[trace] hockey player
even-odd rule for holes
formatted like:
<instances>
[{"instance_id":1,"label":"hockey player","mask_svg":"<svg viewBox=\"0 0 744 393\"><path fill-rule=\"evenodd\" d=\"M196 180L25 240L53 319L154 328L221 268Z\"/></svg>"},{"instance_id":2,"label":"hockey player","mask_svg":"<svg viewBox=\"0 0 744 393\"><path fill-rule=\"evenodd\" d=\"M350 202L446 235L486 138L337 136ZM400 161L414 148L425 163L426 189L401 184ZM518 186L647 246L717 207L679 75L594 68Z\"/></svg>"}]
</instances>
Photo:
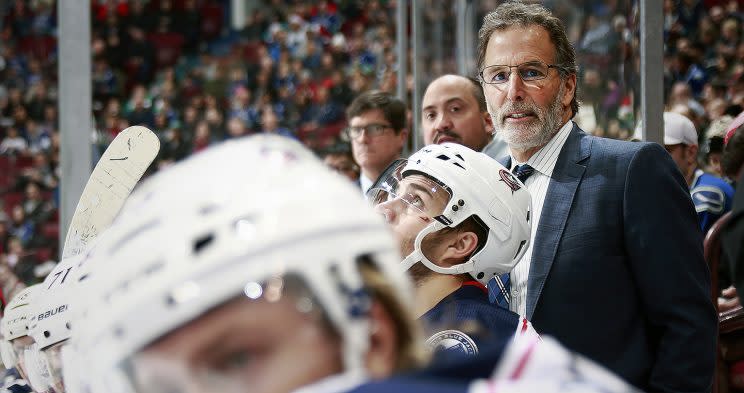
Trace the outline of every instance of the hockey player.
<instances>
[{"instance_id":1,"label":"hockey player","mask_svg":"<svg viewBox=\"0 0 744 393\"><path fill-rule=\"evenodd\" d=\"M479 347L490 339L524 334L536 335L529 322L515 313L490 303L485 285L491 279L511 270L525 251L529 242L531 223L530 217L531 199L527 189L503 166L486 155L457 144L445 143L425 147L406 160L400 160L389 167L368 192L367 197L385 217L400 243L401 252L406 256L402 264L414 281L416 290L415 312L425 323L431 336L427 342L431 347L475 355Z\"/></svg>"},{"instance_id":2,"label":"hockey player","mask_svg":"<svg viewBox=\"0 0 744 393\"><path fill-rule=\"evenodd\" d=\"M114 224L101 236L83 263L90 269L75 279L85 301L75 304L71 341L62 354L67 392L287 392L312 383L344 391L370 379L378 379L419 364L422 352L417 349L421 341L409 312L410 284L398 267L399 255L384 223L368 206L353 185L325 168L311 153L296 142L283 138L261 136L228 142L155 175L132 194Z\"/></svg>"},{"instance_id":3,"label":"hockey player","mask_svg":"<svg viewBox=\"0 0 744 393\"><path fill-rule=\"evenodd\" d=\"M76 292L71 278L84 255L80 254L60 261L42 283L33 302L28 308L28 336L33 339L33 345L28 346L25 367L31 375L40 377L32 378L31 385L37 393L42 393L44 387L56 393L65 393L62 375L61 364L61 350L71 335L71 303L75 303L73 296Z\"/></svg>"},{"instance_id":4,"label":"hockey player","mask_svg":"<svg viewBox=\"0 0 744 393\"><path fill-rule=\"evenodd\" d=\"M8 304L5 311L0 328L2 331L3 340L1 344L3 349L0 352L4 364L8 369L15 368L23 379L30 382L29 374L25 362L26 351L33 343L32 338L28 336L28 315L30 306L40 289L41 285L37 284L24 289L15 296Z\"/></svg>"}]
</instances>

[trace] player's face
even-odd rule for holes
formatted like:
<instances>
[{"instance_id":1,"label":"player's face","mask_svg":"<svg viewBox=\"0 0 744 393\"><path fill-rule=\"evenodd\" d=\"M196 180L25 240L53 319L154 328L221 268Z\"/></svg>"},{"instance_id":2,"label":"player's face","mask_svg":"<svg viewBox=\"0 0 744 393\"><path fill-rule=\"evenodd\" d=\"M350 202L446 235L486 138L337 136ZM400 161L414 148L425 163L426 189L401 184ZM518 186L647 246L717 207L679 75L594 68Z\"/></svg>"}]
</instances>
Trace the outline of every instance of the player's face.
<instances>
[{"instance_id":1,"label":"player's face","mask_svg":"<svg viewBox=\"0 0 744 393\"><path fill-rule=\"evenodd\" d=\"M138 392L166 393L175 392L220 392L224 393L269 392L275 393L288 392L342 371L339 340L327 330L316 313L307 310L309 299L287 295L273 301L262 298L255 300L244 298L231 301L163 337L135 356L132 362L132 378Z\"/></svg>"},{"instance_id":2,"label":"player's face","mask_svg":"<svg viewBox=\"0 0 744 393\"><path fill-rule=\"evenodd\" d=\"M440 186L431 180L421 175L410 175L401 180L395 194L391 194L388 199L377 204L374 208L382 214L399 242L401 253L406 256L413 251L415 238L424 228L433 222L435 216L440 215L451 196Z\"/></svg>"}]
</instances>

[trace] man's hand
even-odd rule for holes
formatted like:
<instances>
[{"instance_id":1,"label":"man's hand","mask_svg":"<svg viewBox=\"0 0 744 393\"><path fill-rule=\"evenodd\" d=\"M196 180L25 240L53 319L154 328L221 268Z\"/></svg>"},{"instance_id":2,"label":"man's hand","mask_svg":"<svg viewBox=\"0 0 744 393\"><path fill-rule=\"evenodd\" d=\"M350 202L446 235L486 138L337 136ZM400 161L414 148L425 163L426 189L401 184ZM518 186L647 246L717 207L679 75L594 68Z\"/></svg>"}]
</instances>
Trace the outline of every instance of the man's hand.
<instances>
[{"instance_id":1,"label":"man's hand","mask_svg":"<svg viewBox=\"0 0 744 393\"><path fill-rule=\"evenodd\" d=\"M732 286L722 291L722 297L718 297L718 304L719 312L724 312L732 309L740 305L740 300L736 291L735 287Z\"/></svg>"}]
</instances>

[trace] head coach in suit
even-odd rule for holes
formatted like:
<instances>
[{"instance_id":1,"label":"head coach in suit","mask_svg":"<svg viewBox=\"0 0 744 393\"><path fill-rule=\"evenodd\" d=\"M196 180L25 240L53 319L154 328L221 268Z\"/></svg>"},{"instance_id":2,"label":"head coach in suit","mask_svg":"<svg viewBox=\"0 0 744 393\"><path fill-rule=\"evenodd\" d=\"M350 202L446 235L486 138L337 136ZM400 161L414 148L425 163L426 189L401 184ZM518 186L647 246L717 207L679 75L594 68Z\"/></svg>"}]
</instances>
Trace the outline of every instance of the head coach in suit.
<instances>
[{"instance_id":1,"label":"head coach in suit","mask_svg":"<svg viewBox=\"0 0 744 393\"><path fill-rule=\"evenodd\" d=\"M512 310L529 318L540 333L558 338L564 345L599 362L641 389L651 391L702 392L710 389L714 373L717 318L710 297L710 276L703 258L702 236L685 181L662 145L618 141L589 136L570 120L577 113L575 53L560 21L542 6L507 1L485 17L479 33L478 68L494 128L509 145L511 154L501 161L526 184L532 195L534 222L530 248L498 292L505 294Z\"/></svg>"}]
</instances>

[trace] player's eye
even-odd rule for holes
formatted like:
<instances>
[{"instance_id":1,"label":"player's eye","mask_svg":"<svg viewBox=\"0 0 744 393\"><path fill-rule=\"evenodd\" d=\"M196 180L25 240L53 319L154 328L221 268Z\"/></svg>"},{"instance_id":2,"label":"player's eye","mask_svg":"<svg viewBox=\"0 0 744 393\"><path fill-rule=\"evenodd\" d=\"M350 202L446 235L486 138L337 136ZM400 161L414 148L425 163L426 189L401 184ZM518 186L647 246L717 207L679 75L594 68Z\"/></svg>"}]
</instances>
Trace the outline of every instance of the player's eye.
<instances>
[{"instance_id":1,"label":"player's eye","mask_svg":"<svg viewBox=\"0 0 744 393\"><path fill-rule=\"evenodd\" d=\"M225 373L242 370L250 365L255 359L255 352L245 349L241 349L230 353L220 358L214 366L215 369Z\"/></svg>"}]
</instances>

